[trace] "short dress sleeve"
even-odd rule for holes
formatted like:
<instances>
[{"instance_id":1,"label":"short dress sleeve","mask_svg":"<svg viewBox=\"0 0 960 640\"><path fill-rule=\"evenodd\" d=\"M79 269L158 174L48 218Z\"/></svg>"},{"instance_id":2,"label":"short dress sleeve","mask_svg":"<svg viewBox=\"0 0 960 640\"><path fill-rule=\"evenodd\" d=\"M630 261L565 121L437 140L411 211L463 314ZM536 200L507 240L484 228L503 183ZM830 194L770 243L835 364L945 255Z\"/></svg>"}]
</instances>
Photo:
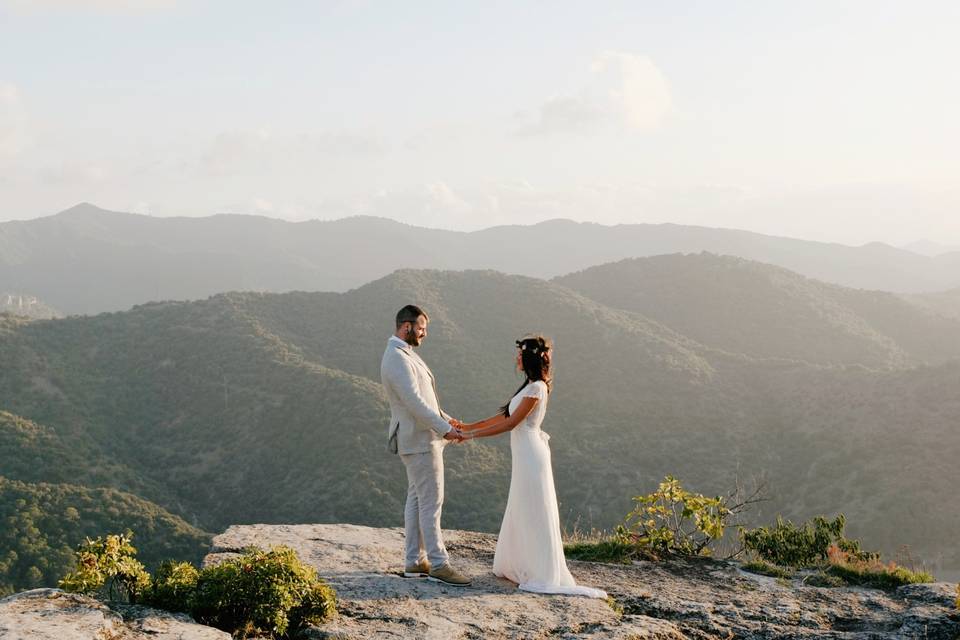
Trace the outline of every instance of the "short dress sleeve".
<instances>
[{"instance_id":1,"label":"short dress sleeve","mask_svg":"<svg viewBox=\"0 0 960 640\"><path fill-rule=\"evenodd\" d=\"M547 389L545 381L535 381L527 386L520 395L524 397L536 398L541 401L547 396Z\"/></svg>"}]
</instances>

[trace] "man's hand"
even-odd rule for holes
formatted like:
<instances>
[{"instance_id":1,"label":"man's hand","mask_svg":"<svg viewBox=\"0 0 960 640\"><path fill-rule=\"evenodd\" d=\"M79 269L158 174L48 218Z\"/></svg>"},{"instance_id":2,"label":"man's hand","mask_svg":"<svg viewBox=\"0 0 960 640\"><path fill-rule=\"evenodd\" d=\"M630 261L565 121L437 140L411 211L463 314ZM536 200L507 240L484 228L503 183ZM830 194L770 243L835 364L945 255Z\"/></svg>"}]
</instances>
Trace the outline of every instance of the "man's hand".
<instances>
[{"instance_id":1,"label":"man's hand","mask_svg":"<svg viewBox=\"0 0 960 640\"><path fill-rule=\"evenodd\" d=\"M456 418L450 417L447 422L455 429L462 430L464 423Z\"/></svg>"},{"instance_id":2,"label":"man's hand","mask_svg":"<svg viewBox=\"0 0 960 640\"><path fill-rule=\"evenodd\" d=\"M465 439L463 434L458 427L454 427L448 432L444 435L444 439L450 440L458 443L463 441Z\"/></svg>"}]
</instances>

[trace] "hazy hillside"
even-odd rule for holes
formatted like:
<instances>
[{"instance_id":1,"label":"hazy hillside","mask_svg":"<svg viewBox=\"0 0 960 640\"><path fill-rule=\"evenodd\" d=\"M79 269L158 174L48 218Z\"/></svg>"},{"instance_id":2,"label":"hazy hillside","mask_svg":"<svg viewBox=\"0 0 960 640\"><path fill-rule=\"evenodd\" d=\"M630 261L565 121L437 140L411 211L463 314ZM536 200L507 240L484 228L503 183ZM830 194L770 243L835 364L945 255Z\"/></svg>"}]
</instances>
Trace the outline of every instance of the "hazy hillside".
<instances>
[{"instance_id":1,"label":"hazy hillside","mask_svg":"<svg viewBox=\"0 0 960 640\"><path fill-rule=\"evenodd\" d=\"M207 550L211 536L156 505L131 494L104 487L131 486L142 490L151 483L143 481L138 471L127 468L102 454L99 448L72 437L67 444L54 430L0 409L0 520L5 524L0 533L0 595L27 588L53 585L74 562L73 550L86 536L93 537L109 532L121 532L128 528L136 531L135 545L142 561L153 566L167 558L199 560Z\"/></svg>"},{"instance_id":2,"label":"hazy hillside","mask_svg":"<svg viewBox=\"0 0 960 640\"><path fill-rule=\"evenodd\" d=\"M467 233L418 228L381 218L357 217L328 222L316 221L292 223L257 216L219 215L202 218L160 218L105 211L85 203L55 216L0 224L0 281L6 289L26 292L69 314L121 310L150 300L195 299L230 290L299 291L345 291L402 268L485 269L548 278L615 260L668 253L708 251L738 256L781 266L811 277L848 286L904 292L937 291L960 285L960 252L931 257L877 243L858 247L794 240L729 229L647 224L613 226L557 220L530 226L505 226Z\"/></svg>"},{"instance_id":3,"label":"hazy hillside","mask_svg":"<svg viewBox=\"0 0 960 640\"><path fill-rule=\"evenodd\" d=\"M343 459L344 453L363 441L368 424L383 422L384 402L379 387L372 382L299 360L291 349L259 329L256 322L244 317L227 297L206 302L150 306L127 313L28 324L0 344L0 359L9 364L0 371L0 396L11 399L8 405L14 412L55 428L62 441L86 448L97 447L103 456L118 462L121 469L137 469L137 487L118 471L115 486L136 492L199 525L214 529L230 522L297 517L336 517L339 502L348 503L360 487L354 471L348 475L316 473L325 458ZM369 518L383 517L376 505L367 504L352 511L370 510ZM357 440L336 437L344 433L353 434ZM374 468L373 477L379 479L384 472ZM387 475L398 475L398 470L386 468Z\"/></svg>"},{"instance_id":4,"label":"hazy hillside","mask_svg":"<svg viewBox=\"0 0 960 640\"><path fill-rule=\"evenodd\" d=\"M733 257L703 253L688 255L677 254L627 260L594 267L554 279L556 283L564 285L606 305L643 314L703 343L730 352L765 358L784 357L825 364L858 363L873 367L894 367L912 364L942 362L960 357L960 322L919 308L890 293L852 289L820 282L779 267Z\"/></svg>"},{"instance_id":5,"label":"hazy hillside","mask_svg":"<svg viewBox=\"0 0 960 640\"><path fill-rule=\"evenodd\" d=\"M946 291L924 294L905 295L902 297L911 303L938 314L952 318L960 319L960 287Z\"/></svg>"},{"instance_id":6,"label":"hazy hillside","mask_svg":"<svg viewBox=\"0 0 960 640\"><path fill-rule=\"evenodd\" d=\"M180 518L131 494L108 488L94 489L67 484L24 483L0 476L0 519L5 524L0 530L0 596L30 588L54 585L75 563L74 549L87 537L95 537L111 532L135 531L134 544L138 551L138 558L154 570L162 559L176 558L198 562L208 550L212 536L189 525Z\"/></svg>"},{"instance_id":7,"label":"hazy hillside","mask_svg":"<svg viewBox=\"0 0 960 640\"><path fill-rule=\"evenodd\" d=\"M92 440L79 433L62 436L50 428L0 409L0 476L27 482L45 482L78 484L86 486L117 486L139 493L148 491L139 470L130 468L103 453L101 443Z\"/></svg>"},{"instance_id":8,"label":"hazy hillside","mask_svg":"<svg viewBox=\"0 0 960 640\"><path fill-rule=\"evenodd\" d=\"M796 518L844 510L852 533L888 550L908 542L920 553L960 565L952 532L960 527L960 497L956 493L960 440L954 427L960 419L960 365L953 363L902 370L874 370L861 365L830 367L783 359L760 359L710 348L636 312L613 309L553 282L491 272L450 272L405 270L346 293L225 294L201 302L148 304L127 312L26 323L9 318L0 328L0 394L10 412L33 421L6 427L5 446L51 451L50 473L74 451L116 464L106 472L115 487L132 491L207 531L243 522L346 522L399 525L405 486L402 465L385 451L384 436L388 410L378 383L380 358L397 307L414 299L428 309L433 321L422 352L437 374L444 407L464 419L490 415L519 384L512 368L514 340L527 330L544 330L556 339L557 379L545 428L550 434L563 520L606 528L617 523L630 505L630 496L651 490L663 475L674 472L703 493L725 492L737 475L768 474L772 500L757 517L770 519L778 511ZM448 448L446 526L496 530L510 480L508 438Z\"/></svg>"},{"instance_id":9,"label":"hazy hillside","mask_svg":"<svg viewBox=\"0 0 960 640\"><path fill-rule=\"evenodd\" d=\"M922 255L931 256L937 256L947 253L960 251L960 246L952 245L948 245L924 239L903 245L899 248Z\"/></svg>"}]
</instances>

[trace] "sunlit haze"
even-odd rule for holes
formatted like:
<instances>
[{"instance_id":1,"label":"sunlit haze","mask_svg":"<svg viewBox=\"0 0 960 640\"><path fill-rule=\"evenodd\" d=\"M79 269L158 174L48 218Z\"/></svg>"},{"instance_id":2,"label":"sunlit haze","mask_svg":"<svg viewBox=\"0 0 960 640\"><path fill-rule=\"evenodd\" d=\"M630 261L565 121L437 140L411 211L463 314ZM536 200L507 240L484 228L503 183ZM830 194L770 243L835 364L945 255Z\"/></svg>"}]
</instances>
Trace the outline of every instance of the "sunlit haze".
<instances>
[{"instance_id":1,"label":"sunlit haze","mask_svg":"<svg viewBox=\"0 0 960 640\"><path fill-rule=\"evenodd\" d=\"M426 226L464 230L557 218L612 223L665 222L739 228L771 234L854 244L878 241L901 245L922 240L960 246L960 123L960 83L956 82L960 4L947 2L449 3L150 1L118 0L0 1L0 221L48 216L85 200L104 208L159 216L246 213L296 220L370 214Z\"/></svg>"}]
</instances>

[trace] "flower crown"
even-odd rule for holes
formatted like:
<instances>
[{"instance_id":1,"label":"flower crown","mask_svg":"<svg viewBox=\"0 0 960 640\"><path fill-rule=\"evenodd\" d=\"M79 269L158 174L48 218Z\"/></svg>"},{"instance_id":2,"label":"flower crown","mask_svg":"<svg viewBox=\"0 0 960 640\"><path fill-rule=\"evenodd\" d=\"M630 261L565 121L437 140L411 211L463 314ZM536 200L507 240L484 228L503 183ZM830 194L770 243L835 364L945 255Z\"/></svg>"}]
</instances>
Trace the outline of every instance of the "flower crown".
<instances>
[{"instance_id":1,"label":"flower crown","mask_svg":"<svg viewBox=\"0 0 960 640\"><path fill-rule=\"evenodd\" d=\"M542 338L528 338L523 340L517 340L516 343L517 347L522 351L530 351L535 354L544 354L549 351L549 347Z\"/></svg>"}]
</instances>

